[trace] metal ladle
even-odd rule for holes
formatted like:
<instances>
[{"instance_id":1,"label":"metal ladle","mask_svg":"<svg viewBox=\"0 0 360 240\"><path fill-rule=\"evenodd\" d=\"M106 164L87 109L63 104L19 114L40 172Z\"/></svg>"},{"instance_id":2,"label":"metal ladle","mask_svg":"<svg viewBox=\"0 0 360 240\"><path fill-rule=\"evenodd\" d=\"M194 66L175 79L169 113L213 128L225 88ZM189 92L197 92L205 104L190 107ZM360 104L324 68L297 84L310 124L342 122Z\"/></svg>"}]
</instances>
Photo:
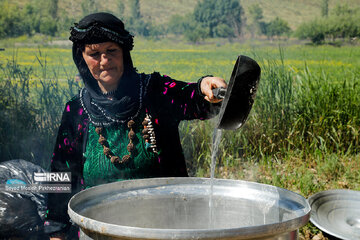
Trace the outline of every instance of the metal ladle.
<instances>
[{"instance_id":1,"label":"metal ladle","mask_svg":"<svg viewBox=\"0 0 360 240\"><path fill-rule=\"evenodd\" d=\"M237 59L227 88L217 88L212 90L216 98L224 99L219 114L219 119L217 125L217 129L234 130L240 128L246 121L253 104L260 78L261 70L256 61L246 56L240 55Z\"/></svg>"}]
</instances>

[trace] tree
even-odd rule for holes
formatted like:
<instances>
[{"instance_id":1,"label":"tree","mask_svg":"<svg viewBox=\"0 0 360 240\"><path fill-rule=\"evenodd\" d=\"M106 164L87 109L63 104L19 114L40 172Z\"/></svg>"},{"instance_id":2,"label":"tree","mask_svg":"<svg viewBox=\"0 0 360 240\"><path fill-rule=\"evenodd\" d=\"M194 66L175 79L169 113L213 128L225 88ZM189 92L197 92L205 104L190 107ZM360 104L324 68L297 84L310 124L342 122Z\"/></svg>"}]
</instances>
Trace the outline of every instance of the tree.
<instances>
[{"instance_id":1,"label":"tree","mask_svg":"<svg viewBox=\"0 0 360 240\"><path fill-rule=\"evenodd\" d=\"M131 32L144 36L149 36L150 34L151 23L147 22L144 21L140 10L140 4L139 0L130 0L130 16L128 19L128 27Z\"/></svg>"},{"instance_id":2,"label":"tree","mask_svg":"<svg viewBox=\"0 0 360 240\"><path fill-rule=\"evenodd\" d=\"M296 30L295 35L296 36L300 39L310 39L312 43L316 44L317 45L324 43L326 34L326 26L324 23L323 19L315 19L315 20L301 24Z\"/></svg>"},{"instance_id":3,"label":"tree","mask_svg":"<svg viewBox=\"0 0 360 240\"><path fill-rule=\"evenodd\" d=\"M208 35L208 29L203 27L198 23L195 21L194 21L190 23L184 33L186 39L193 43L197 43L200 40L204 40Z\"/></svg>"},{"instance_id":4,"label":"tree","mask_svg":"<svg viewBox=\"0 0 360 240\"><path fill-rule=\"evenodd\" d=\"M8 1L0 1L0 36L1 38L8 37L16 37L28 33L29 29L28 26L30 25L27 23L25 24L24 14L23 13L25 12L18 10L18 6L13 3L9 3Z\"/></svg>"},{"instance_id":5,"label":"tree","mask_svg":"<svg viewBox=\"0 0 360 240\"><path fill-rule=\"evenodd\" d=\"M263 18L263 11L259 4L254 4L250 6L248 10L249 12L249 22L248 29L250 32L252 37L254 37L255 34L259 34L262 32L261 30L264 23L262 20Z\"/></svg>"},{"instance_id":6,"label":"tree","mask_svg":"<svg viewBox=\"0 0 360 240\"><path fill-rule=\"evenodd\" d=\"M328 9L329 1L330 0L322 0L321 9L321 13L322 17L327 17L328 15L329 7Z\"/></svg>"},{"instance_id":7,"label":"tree","mask_svg":"<svg viewBox=\"0 0 360 240\"><path fill-rule=\"evenodd\" d=\"M177 35L180 35L184 33L185 32L188 25L188 24L187 20L189 16L187 15L183 16L176 14L174 15L172 15L167 25L167 32L173 33Z\"/></svg>"},{"instance_id":8,"label":"tree","mask_svg":"<svg viewBox=\"0 0 360 240\"><path fill-rule=\"evenodd\" d=\"M117 7L119 15L119 16L123 16L125 7L124 3L122 1L118 1L117 3Z\"/></svg>"},{"instance_id":9,"label":"tree","mask_svg":"<svg viewBox=\"0 0 360 240\"><path fill-rule=\"evenodd\" d=\"M347 4L343 5L337 4L333 11L333 14L337 16L346 15L350 15L356 12L359 9L351 9Z\"/></svg>"},{"instance_id":10,"label":"tree","mask_svg":"<svg viewBox=\"0 0 360 240\"><path fill-rule=\"evenodd\" d=\"M41 20L39 29L40 31L40 33L42 33L46 35L55 36L55 35L57 31L57 22L52 19L47 17L43 17Z\"/></svg>"},{"instance_id":11,"label":"tree","mask_svg":"<svg viewBox=\"0 0 360 240\"><path fill-rule=\"evenodd\" d=\"M214 28L214 32L217 37L222 37L226 38L227 37L231 38L234 37L234 33L233 29L229 26L223 23L222 23L218 25Z\"/></svg>"},{"instance_id":12,"label":"tree","mask_svg":"<svg viewBox=\"0 0 360 240\"><path fill-rule=\"evenodd\" d=\"M96 4L95 0L84 0L81 2L81 6L82 12L84 16L89 14L97 12L98 8L97 7L97 2Z\"/></svg>"},{"instance_id":13,"label":"tree","mask_svg":"<svg viewBox=\"0 0 360 240\"><path fill-rule=\"evenodd\" d=\"M58 0L51 0L46 2L48 2L48 11L50 15L53 19L54 20L56 20L58 17Z\"/></svg>"},{"instance_id":14,"label":"tree","mask_svg":"<svg viewBox=\"0 0 360 240\"><path fill-rule=\"evenodd\" d=\"M338 5L335 10L332 14L325 18L316 19L306 23L301 24L296 31L294 35L301 39L309 39L315 44L322 44L326 42L325 40L332 44L339 44L338 42L334 42L338 39L352 39L356 37L360 37L360 15L359 13L360 9L351 9L345 5L346 6L342 6Z\"/></svg>"},{"instance_id":15,"label":"tree","mask_svg":"<svg viewBox=\"0 0 360 240\"><path fill-rule=\"evenodd\" d=\"M275 19L266 24L265 31L266 36L268 36L271 40L274 36L278 36L277 37L289 34L291 30L286 21L278 17L275 18Z\"/></svg>"},{"instance_id":16,"label":"tree","mask_svg":"<svg viewBox=\"0 0 360 240\"><path fill-rule=\"evenodd\" d=\"M249 9L250 20L254 22L258 22L262 20L263 18L263 11L261 7L260 8L259 4L253 4L249 7L248 11Z\"/></svg>"},{"instance_id":17,"label":"tree","mask_svg":"<svg viewBox=\"0 0 360 240\"><path fill-rule=\"evenodd\" d=\"M141 18L140 5L139 0L130 0L130 8L131 14L130 12L131 18L135 19L139 19Z\"/></svg>"},{"instance_id":18,"label":"tree","mask_svg":"<svg viewBox=\"0 0 360 240\"><path fill-rule=\"evenodd\" d=\"M209 33L210 37L225 37L240 36L242 20L243 10L238 0L224 0L220 1L214 0L203 0L202 2L198 2L194 10L194 16L196 21L200 23L202 27L209 29ZM217 34L224 34L225 32L229 36L221 36ZM224 30L219 30L226 25L228 27ZM228 29L232 29L231 33Z\"/></svg>"}]
</instances>

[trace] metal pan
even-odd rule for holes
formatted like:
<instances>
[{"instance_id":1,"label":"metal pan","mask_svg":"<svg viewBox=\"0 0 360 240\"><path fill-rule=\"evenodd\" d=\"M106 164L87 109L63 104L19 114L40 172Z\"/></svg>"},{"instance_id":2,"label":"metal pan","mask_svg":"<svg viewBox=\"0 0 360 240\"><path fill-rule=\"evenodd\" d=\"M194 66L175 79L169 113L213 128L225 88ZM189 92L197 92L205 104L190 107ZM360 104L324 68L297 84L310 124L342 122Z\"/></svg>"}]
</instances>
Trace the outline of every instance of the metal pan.
<instances>
[{"instance_id":1,"label":"metal pan","mask_svg":"<svg viewBox=\"0 0 360 240\"><path fill-rule=\"evenodd\" d=\"M68 205L68 212L71 219L81 228L80 239L123 240L138 239L171 239L184 240L193 239L204 240L217 239L230 240L240 239L293 240L298 239L298 229L308 222L311 208L305 198L293 192L274 186L238 180L195 178L151 178L116 182L93 187L80 192L73 196Z\"/></svg>"},{"instance_id":2,"label":"metal pan","mask_svg":"<svg viewBox=\"0 0 360 240\"><path fill-rule=\"evenodd\" d=\"M347 190L343 189L338 189L336 190L330 190L317 193L309 197L308 201L311 207L310 221L321 230L328 234L337 238L348 240L353 240L357 239L360 240L360 191Z\"/></svg>"},{"instance_id":3,"label":"metal pan","mask_svg":"<svg viewBox=\"0 0 360 240\"><path fill-rule=\"evenodd\" d=\"M260 78L261 69L260 68L256 61L246 56L240 55L238 57L231 76L226 92L222 89L214 89L213 92L219 98L224 98L220 112L217 127L218 129L234 130L240 128L245 122L252 107Z\"/></svg>"}]
</instances>

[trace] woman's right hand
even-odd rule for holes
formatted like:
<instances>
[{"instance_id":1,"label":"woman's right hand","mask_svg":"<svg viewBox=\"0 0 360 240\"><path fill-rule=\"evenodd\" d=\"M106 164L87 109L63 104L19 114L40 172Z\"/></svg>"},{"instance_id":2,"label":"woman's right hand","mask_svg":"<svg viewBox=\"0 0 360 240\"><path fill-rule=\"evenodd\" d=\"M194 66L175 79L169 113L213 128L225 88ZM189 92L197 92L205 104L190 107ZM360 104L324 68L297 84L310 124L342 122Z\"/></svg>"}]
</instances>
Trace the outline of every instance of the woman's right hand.
<instances>
[{"instance_id":1,"label":"woman's right hand","mask_svg":"<svg viewBox=\"0 0 360 240\"><path fill-rule=\"evenodd\" d=\"M212 103L218 103L222 101L224 99L219 99L215 97L212 91L213 89L220 88L220 87L227 88L227 83L222 78L218 77L206 77L202 79L200 87L202 94L205 95L205 100L206 100Z\"/></svg>"}]
</instances>

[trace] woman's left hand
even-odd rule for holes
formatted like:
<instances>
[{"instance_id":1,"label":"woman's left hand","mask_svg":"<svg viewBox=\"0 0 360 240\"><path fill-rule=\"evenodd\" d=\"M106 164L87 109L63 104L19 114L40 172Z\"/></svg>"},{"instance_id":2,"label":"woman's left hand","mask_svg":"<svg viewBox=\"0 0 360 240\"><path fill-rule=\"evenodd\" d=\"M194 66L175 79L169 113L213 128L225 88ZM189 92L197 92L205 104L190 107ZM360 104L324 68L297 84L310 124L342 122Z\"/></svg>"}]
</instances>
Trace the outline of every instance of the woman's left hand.
<instances>
[{"instance_id":1,"label":"woman's left hand","mask_svg":"<svg viewBox=\"0 0 360 240\"><path fill-rule=\"evenodd\" d=\"M208 101L212 103L217 103L222 101L224 99L219 99L215 97L212 91L213 89L220 88L220 87L227 88L227 85L223 78L217 77L206 77L202 79L200 87L201 91L205 96L204 98Z\"/></svg>"}]
</instances>

